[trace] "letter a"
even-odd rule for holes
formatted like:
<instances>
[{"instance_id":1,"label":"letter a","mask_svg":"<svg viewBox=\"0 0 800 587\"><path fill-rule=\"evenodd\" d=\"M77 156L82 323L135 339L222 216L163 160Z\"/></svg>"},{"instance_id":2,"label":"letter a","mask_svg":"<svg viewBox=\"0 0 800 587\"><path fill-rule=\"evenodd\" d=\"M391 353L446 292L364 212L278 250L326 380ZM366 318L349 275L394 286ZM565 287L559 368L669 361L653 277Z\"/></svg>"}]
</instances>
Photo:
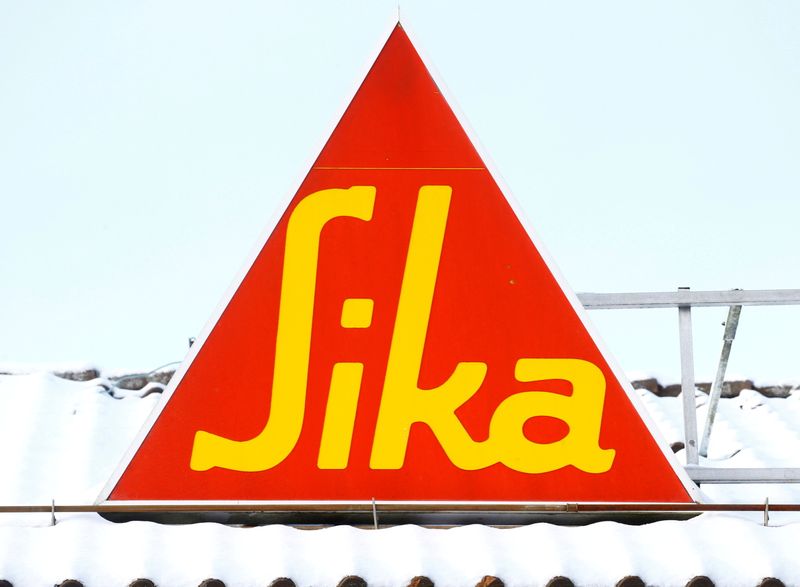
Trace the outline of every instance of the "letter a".
<instances>
[{"instance_id":1,"label":"letter a","mask_svg":"<svg viewBox=\"0 0 800 587\"><path fill-rule=\"evenodd\" d=\"M598 446L605 394L605 381L602 371L592 363L578 359L540 359L524 358L517 361L515 375L518 381L529 382L552 380L566 380L572 384L572 394L568 396L555 393L539 391L524 392L513 395L500 404L492 419L490 427L490 439L501 462L512 469L527 473L545 473L570 465L588 473L604 473L611 468L616 452L612 449L602 449ZM529 441L523 434L523 424L535 416L550 416L564 421L570 428L567 436L556 442L544 444Z\"/></svg>"}]
</instances>

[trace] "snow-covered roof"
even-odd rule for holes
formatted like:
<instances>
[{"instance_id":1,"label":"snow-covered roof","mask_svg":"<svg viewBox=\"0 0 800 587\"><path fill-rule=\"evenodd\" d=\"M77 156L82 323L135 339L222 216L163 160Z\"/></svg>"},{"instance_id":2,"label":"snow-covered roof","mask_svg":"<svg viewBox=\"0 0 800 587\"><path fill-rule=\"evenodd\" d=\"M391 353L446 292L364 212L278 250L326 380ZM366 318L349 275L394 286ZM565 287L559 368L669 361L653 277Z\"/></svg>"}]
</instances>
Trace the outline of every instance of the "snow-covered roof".
<instances>
[{"instance_id":1,"label":"snow-covered roof","mask_svg":"<svg viewBox=\"0 0 800 587\"><path fill-rule=\"evenodd\" d=\"M717 585L758 585L771 576L788 585L800 585L800 518L794 513L772 513L766 528L763 514L713 513L682 521L666 520L638 526L609 521L580 526L557 525L541 522L513 528L470 525L446 529L404 525L373 530L344 526L310 529L279 525L236 527L213 523L166 525L149 522L112 523L93 513L57 514L57 524L52 527L50 514L0 514L0 578L15 586L56 585L71 577L87 587L131 584L134 579L147 577L159 586L197 586L214 577L229 586L267 585L279 577L291 578L296 585L337 585L346 576L362 577L369 585L407 586L414 577L425 576L439 587L474 585L491 576L509 585L546 585L558 576L577 585L614 585L629 575L655 585L687 585L694 577L707 577ZM160 396L152 383L146 390L109 391L108 380L71 381L43 372L0 376L0 505L92 504ZM744 390L736 397L722 399L705 465L734 467L797 466L800 456L800 391L783 398L769 398L754 390ZM704 492L713 503L800 503L800 487L789 485L703 485ZM638 391L668 443L682 441L681 399ZM698 393L698 420L705 418L705 395Z\"/></svg>"}]
</instances>

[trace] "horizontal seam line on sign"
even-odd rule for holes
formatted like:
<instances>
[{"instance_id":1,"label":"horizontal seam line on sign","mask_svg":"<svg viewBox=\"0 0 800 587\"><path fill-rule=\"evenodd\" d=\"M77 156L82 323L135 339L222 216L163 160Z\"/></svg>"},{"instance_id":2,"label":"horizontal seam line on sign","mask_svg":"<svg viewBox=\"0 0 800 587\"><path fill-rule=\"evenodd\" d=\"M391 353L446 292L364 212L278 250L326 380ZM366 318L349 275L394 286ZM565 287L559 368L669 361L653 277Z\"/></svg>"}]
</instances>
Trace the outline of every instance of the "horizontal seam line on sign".
<instances>
[{"instance_id":1,"label":"horizontal seam line on sign","mask_svg":"<svg viewBox=\"0 0 800 587\"><path fill-rule=\"evenodd\" d=\"M316 166L312 169L325 170L484 170L484 167L362 167Z\"/></svg>"}]
</instances>

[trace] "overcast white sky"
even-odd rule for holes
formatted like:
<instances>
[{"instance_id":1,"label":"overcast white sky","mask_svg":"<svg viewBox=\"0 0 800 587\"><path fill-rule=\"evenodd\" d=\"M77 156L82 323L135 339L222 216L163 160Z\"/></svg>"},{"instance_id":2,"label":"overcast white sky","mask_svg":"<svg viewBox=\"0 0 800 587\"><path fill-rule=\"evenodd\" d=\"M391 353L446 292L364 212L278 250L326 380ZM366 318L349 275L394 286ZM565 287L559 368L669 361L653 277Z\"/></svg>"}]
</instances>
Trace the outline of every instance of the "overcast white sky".
<instances>
[{"instance_id":1,"label":"overcast white sky","mask_svg":"<svg viewBox=\"0 0 800 587\"><path fill-rule=\"evenodd\" d=\"M283 199L293 193L396 18L396 1L351 2L0 2L0 362L90 361L111 369L144 369L184 357L188 337L199 333ZM800 4L793 2L439 2L402 0L401 18L445 86L575 291L652 291L676 289L800 288ZM800 308L744 308L730 368L733 373L770 381L800 378ZM592 312L597 327L625 370L652 372L674 382L679 372L676 311ZM723 309L695 311L697 373L711 378L721 346Z\"/></svg>"}]
</instances>

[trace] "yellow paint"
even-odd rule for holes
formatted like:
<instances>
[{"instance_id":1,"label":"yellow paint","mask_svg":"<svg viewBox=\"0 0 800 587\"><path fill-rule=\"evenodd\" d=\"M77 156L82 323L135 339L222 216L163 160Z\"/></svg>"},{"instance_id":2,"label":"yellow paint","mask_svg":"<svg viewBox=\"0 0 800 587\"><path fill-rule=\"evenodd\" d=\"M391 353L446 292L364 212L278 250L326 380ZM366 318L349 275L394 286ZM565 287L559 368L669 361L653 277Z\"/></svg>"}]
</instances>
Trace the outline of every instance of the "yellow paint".
<instances>
[{"instance_id":1,"label":"yellow paint","mask_svg":"<svg viewBox=\"0 0 800 587\"><path fill-rule=\"evenodd\" d=\"M367 328L371 325L374 303L372 299L358 298L350 298L344 300L341 316L341 326L345 328Z\"/></svg>"},{"instance_id":2,"label":"yellow paint","mask_svg":"<svg viewBox=\"0 0 800 587\"><path fill-rule=\"evenodd\" d=\"M333 370L318 458L318 468L323 469L343 469L347 467L349 457L363 370L363 363L335 363Z\"/></svg>"},{"instance_id":3,"label":"yellow paint","mask_svg":"<svg viewBox=\"0 0 800 587\"><path fill-rule=\"evenodd\" d=\"M515 369L515 376L518 381L527 383L550 380L564 380L571 383L573 392L569 396L551 392L533 391L517 393L504 400L496 410L491 420L489 441L498 460L510 468L525 473L545 473L570 465L588 473L604 473L610 469L615 456L614 449L601 449L598 444L602 420L605 391L605 379L601 370L594 364L585 360L564 358L550 359L523 358L518 360ZM542 444L529 441L523 434L523 426L527 420L538 416L547 416L559 419L568 424L569 432L565 437L553 443Z\"/></svg>"},{"instance_id":4,"label":"yellow paint","mask_svg":"<svg viewBox=\"0 0 800 587\"><path fill-rule=\"evenodd\" d=\"M455 414L455 410L475 394L483 381L487 368L484 363L472 362L457 363L450 377L436 388L424 390L417 387L452 190L447 186L423 186L419 192L402 284L370 462L372 469L398 469L403 466L411 424L422 421L431 428L450 459L460 468L475 469L489 465L489 454L481 454Z\"/></svg>"},{"instance_id":5,"label":"yellow paint","mask_svg":"<svg viewBox=\"0 0 800 587\"><path fill-rule=\"evenodd\" d=\"M416 423L424 423L430 428L454 465L465 470L476 470L498 463L523 473L544 473L570 465L589 473L601 473L610 469L616 451L600 449L598 445L605 393L605 379L599 368L587 361L576 359L519 359L514 375L521 383L556 379L569 381L573 388L571 396L535 391L514 394L503 401L492 416L488 440L477 442L473 440L455 413L481 387L487 371L487 364L479 362L458 362L450 377L438 387L424 390L417 387L452 190L446 186L425 186L420 190L410 241L370 462L372 469L398 469L403 468L411 426ZM537 415L559 418L569 426L569 433L558 442L543 444L530 441L523 435L523 424Z\"/></svg>"},{"instance_id":6,"label":"yellow paint","mask_svg":"<svg viewBox=\"0 0 800 587\"><path fill-rule=\"evenodd\" d=\"M348 189L331 189L319 191L304 198L292 212L287 227L270 410L264 429L253 439L242 441L228 439L203 430L196 432L190 464L191 469L201 471L216 467L240 471L261 471L274 467L286 458L297 443L303 425L308 375L308 369L320 236L325 223L340 217L350 217L370 221L374 207L375 187L355 186Z\"/></svg>"},{"instance_id":7,"label":"yellow paint","mask_svg":"<svg viewBox=\"0 0 800 587\"><path fill-rule=\"evenodd\" d=\"M515 365L515 378L523 384L562 379L572 385L571 395L532 390L513 394L501 402L490 419L488 439L476 443L456 415L456 410L472 398L484 382L488 367L484 362L456 362L449 377L435 388L420 389L419 379L452 193L451 187L428 185L419 189L370 459L371 469L400 469L404 464L412 424L427 424L454 465L465 470L477 470L499 463L519 472L537 474L572 466L591 474L605 473L612 467L616 450L599 448L606 384L602 370L588 361L571 358L520 358ZM287 227L271 403L264 429L255 437L242 442L197 430L190 463L192 470L202 471L217 467L246 472L263 471L281 463L295 447L302 431L306 401L312 325L320 238L324 226L333 219L347 217L370 221L374 207L375 187L357 186L346 189L321 190L304 198L292 212ZM346 469L349 459L364 367L363 363L334 363L317 462L320 469ZM525 437L523 427L529 419L543 416L561 419L570 429L562 439L551 443L536 443ZM350 298L342 304L341 327L364 328L371 326L374 304L372 299Z\"/></svg>"}]
</instances>

